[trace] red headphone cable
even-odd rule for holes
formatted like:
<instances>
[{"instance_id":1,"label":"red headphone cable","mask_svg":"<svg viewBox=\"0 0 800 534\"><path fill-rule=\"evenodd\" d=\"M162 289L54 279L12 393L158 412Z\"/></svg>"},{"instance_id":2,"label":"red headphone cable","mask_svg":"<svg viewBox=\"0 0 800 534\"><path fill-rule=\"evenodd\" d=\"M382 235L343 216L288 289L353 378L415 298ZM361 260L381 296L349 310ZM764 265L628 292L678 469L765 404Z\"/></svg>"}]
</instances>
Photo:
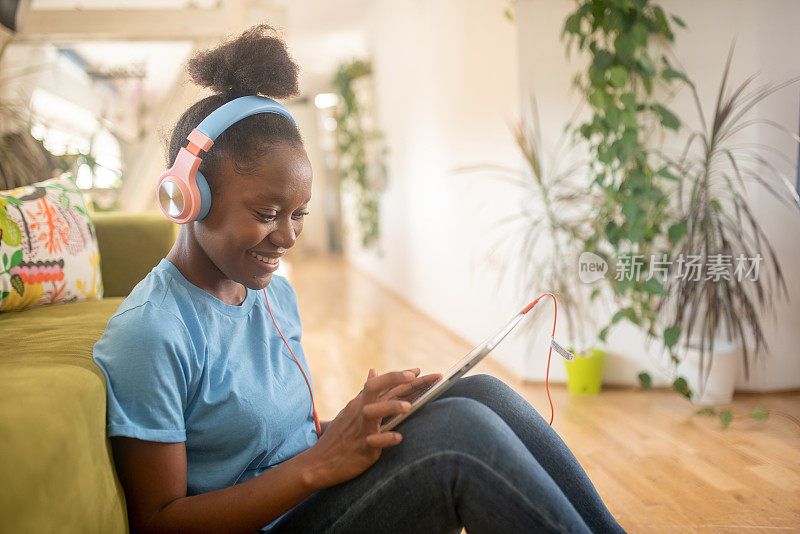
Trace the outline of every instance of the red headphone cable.
<instances>
[{"instance_id":1,"label":"red headphone cable","mask_svg":"<svg viewBox=\"0 0 800 534\"><path fill-rule=\"evenodd\" d=\"M269 313L272 320L282 339L289 350L302 373L308 386L311 397L312 407L312 413L318 438L321 437L322 432L319 420L315 407L313 393L310 383L306 374L291 348L279 328L271 311L266 292L266 288L263 289Z\"/></svg>"},{"instance_id":2,"label":"red headphone cable","mask_svg":"<svg viewBox=\"0 0 800 534\"><path fill-rule=\"evenodd\" d=\"M264 294L270 316L279 334L292 355L294 359L301 371L308 386L311 397L312 405L312 413L318 438L321 436L322 432L318 416L315 407L313 392L306 374L279 328L275 319L271 311L265 288L263 288ZM526 314L545 296L549 296L553 299L554 305L554 316L551 340L554 338L557 319L557 301L555 295L551 293L543 293L523 309L521 313ZM549 372L553 346L551 341L548 353L545 384L551 414L549 424L551 427L554 419L554 408L549 389Z\"/></svg>"},{"instance_id":3,"label":"red headphone cable","mask_svg":"<svg viewBox=\"0 0 800 534\"><path fill-rule=\"evenodd\" d=\"M522 313L525 314L533 308L538 303L540 299L546 296L552 297L554 304L554 314L553 327L551 337L551 342L549 348L547 363L545 385L546 383L546 390L551 412L549 423L551 427L554 417L554 410L552 401L549 390L549 371L553 345L553 341L555 333L557 316L557 301L555 295L551 293L543 293L522 310Z\"/></svg>"}]
</instances>

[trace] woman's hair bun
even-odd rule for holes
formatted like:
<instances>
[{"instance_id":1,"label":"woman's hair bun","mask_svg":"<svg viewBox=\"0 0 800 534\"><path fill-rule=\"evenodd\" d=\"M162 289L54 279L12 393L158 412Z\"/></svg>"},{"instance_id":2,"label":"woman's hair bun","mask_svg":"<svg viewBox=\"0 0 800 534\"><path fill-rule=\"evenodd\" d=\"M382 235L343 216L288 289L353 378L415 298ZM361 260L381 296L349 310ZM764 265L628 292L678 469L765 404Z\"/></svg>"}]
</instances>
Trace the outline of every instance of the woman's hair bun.
<instances>
[{"instance_id":1,"label":"woman's hair bun","mask_svg":"<svg viewBox=\"0 0 800 534\"><path fill-rule=\"evenodd\" d=\"M239 36L214 48L198 52L188 61L187 69L192 80L199 85L210 88L218 93L229 93L235 95L249 95L258 94L273 98L284 98L298 94L298 66L291 58L284 42L273 27L262 24L250 28Z\"/></svg>"}]
</instances>

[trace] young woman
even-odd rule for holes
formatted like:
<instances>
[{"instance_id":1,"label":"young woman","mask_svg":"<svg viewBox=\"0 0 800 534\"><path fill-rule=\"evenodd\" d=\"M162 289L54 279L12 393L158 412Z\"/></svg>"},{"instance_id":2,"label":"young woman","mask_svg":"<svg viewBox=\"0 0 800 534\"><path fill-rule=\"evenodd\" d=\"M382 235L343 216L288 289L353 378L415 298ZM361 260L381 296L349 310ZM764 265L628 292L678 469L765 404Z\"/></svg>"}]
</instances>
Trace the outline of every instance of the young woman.
<instances>
[{"instance_id":1,"label":"young woman","mask_svg":"<svg viewBox=\"0 0 800 534\"><path fill-rule=\"evenodd\" d=\"M280 258L300 236L311 195L312 172L300 134L291 120L275 113L259 113L236 122L218 137L198 168L208 181L213 200L205 218L182 225L174 248L134 289L110 320L93 357L107 378L108 426L117 472L125 491L131 532L220 533L328 533L458 533L463 526L470 534L537 532L623 532L606 508L583 470L560 438L525 400L501 381L484 374L461 379L441 397L391 431L379 431L382 418L406 411L415 392L441 375L419 376L419 369L376 374L371 368L362 391L333 418L316 428L309 391L313 388L301 344L301 327L295 292L285 279L273 274ZM297 94L297 69L283 43L268 26L256 26L230 42L192 57L187 67L194 81L216 92L188 108L177 123L170 141L168 164L172 164L190 132L216 108L242 95L282 98Z\"/></svg>"}]
</instances>

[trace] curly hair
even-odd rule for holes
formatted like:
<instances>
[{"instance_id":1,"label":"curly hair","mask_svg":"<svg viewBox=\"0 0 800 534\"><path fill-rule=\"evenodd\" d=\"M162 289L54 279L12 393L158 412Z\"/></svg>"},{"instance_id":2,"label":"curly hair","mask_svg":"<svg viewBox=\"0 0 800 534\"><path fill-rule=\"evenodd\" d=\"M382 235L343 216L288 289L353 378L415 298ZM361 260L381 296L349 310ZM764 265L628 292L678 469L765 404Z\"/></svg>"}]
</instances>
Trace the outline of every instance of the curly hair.
<instances>
[{"instance_id":1,"label":"curly hair","mask_svg":"<svg viewBox=\"0 0 800 534\"><path fill-rule=\"evenodd\" d=\"M261 95L276 99L298 95L298 67L291 58L285 44L272 27L262 24L250 28L237 37L214 48L197 52L187 62L187 70L192 80L198 85L212 89L216 93L193 104L180 117L171 133L167 157L167 166L172 165L181 147L185 146L188 134L206 117L217 108L238 97L249 95ZM198 170L206 177L213 192L220 163L225 158L230 160L238 172L249 173L256 160L282 142L302 148L303 141L299 131L291 121L279 114L261 113L240 120L220 134L208 152L202 156L202 162Z\"/></svg>"}]
</instances>

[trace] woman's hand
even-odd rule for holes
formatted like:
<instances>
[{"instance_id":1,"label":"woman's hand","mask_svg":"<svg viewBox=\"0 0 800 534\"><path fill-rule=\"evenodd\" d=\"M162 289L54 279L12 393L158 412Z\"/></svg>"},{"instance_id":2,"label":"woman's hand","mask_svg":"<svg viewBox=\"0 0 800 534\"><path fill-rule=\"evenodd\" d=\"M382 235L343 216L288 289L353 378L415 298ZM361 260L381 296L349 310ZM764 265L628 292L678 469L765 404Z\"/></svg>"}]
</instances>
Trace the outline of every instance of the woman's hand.
<instances>
[{"instance_id":1,"label":"woman's hand","mask_svg":"<svg viewBox=\"0 0 800 534\"><path fill-rule=\"evenodd\" d=\"M429 389L443 377L442 373L433 373L428 375L418 376L412 381L408 383L404 383L397 386L386 392L381 398L383 400L399 399L412 403ZM420 368L409 369L416 375L420 374Z\"/></svg>"},{"instance_id":2,"label":"woman's hand","mask_svg":"<svg viewBox=\"0 0 800 534\"><path fill-rule=\"evenodd\" d=\"M316 488L323 488L349 480L362 473L377 461L383 448L398 444L403 438L397 431L380 432L380 421L387 416L406 412L410 406L409 402L392 397L386 397L387 393L399 386L410 384L415 378L415 373L411 371L390 372L378 376L374 369L370 369L367 380L361 392L345 406L333 420L329 422L324 432L315 445L308 451L311 461L309 476L310 483Z\"/></svg>"}]
</instances>

